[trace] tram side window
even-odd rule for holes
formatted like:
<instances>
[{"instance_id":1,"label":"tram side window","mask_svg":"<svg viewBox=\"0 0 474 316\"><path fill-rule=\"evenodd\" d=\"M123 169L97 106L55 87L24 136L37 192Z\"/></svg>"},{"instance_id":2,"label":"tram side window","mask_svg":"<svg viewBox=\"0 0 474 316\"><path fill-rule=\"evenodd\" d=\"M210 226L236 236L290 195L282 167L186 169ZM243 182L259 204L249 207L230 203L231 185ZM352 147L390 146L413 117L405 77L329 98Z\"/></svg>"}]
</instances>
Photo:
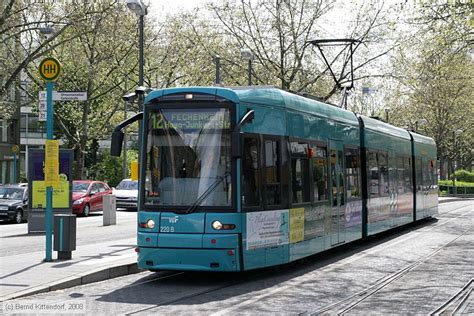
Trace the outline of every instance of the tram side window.
<instances>
[{"instance_id":1,"label":"tram side window","mask_svg":"<svg viewBox=\"0 0 474 316\"><path fill-rule=\"evenodd\" d=\"M435 160L431 160L431 168L432 182L431 180L432 189L436 189L437 187L437 168L438 170L437 161Z\"/></svg>"},{"instance_id":2,"label":"tram side window","mask_svg":"<svg viewBox=\"0 0 474 316\"><path fill-rule=\"evenodd\" d=\"M398 194L401 194L405 192L404 183L404 172L405 174L404 168L403 157L400 157L400 156L396 158L397 178L397 190Z\"/></svg>"},{"instance_id":3,"label":"tram side window","mask_svg":"<svg viewBox=\"0 0 474 316\"><path fill-rule=\"evenodd\" d=\"M424 160L423 163L423 177L424 181L423 181L425 189L427 190L430 189L431 185L433 181L432 180L431 161L429 160Z\"/></svg>"},{"instance_id":4,"label":"tram side window","mask_svg":"<svg viewBox=\"0 0 474 316\"><path fill-rule=\"evenodd\" d=\"M359 149L349 148L345 148L345 157L346 161L345 161L347 181L347 190L346 188L347 196L346 194L347 199L354 198L358 198L361 196L361 192L360 188L361 184L360 171L360 162Z\"/></svg>"},{"instance_id":5,"label":"tram side window","mask_svg":"<svg viewBox=\"0 0 474 316\"><path fill-rule=\"evenodd\" d=\"M412 173L411 158L407 157L406 157L402 160L404 160L404 167L405 187L405 192L412 192L413 188L412 177Z\"/></svg>"},{"instance_id":6,"label":"tram side window","mask_svg":"<svg viewBox=\"0 0 474 316\"><path fill-rule=\"evenodd\" d=\"M369 194L372 198L373 197L379 196L379 178L378 157L377 152L373 151L369 151L367 156L368 160L369 178Z\"/></svg>"},{"instance_id":7,"label":"tram side window","mask_svg":"<svg viewBox=\"0 0 474 316\"><path fill-rule=\"evenodd\" d=\"M322 147L316 147L312 149L315 153L315 157L312 160L313 171L313 175L314 201L322 201L328 199L327 194L328 186L327 163L327 152L326 148Z\"/></svg>"},{"instance_id":8,"label":"tram side window","mask_svg":"<svg viewBox=\"0 0 474 316\"><path fill-rule=\"evenodd\" d=\"M249 207L256 206L260 205L260 187L259 172L260 174L258 159L258 142L256 138L244 138L244 142L242 162L242 205L245 207Z\"/></svg>"},{"instance_id":9,"label":"tram side window","mask_svg":"<svg viewBox=\"0 0 474 316\"><path fill-rule=\"evenodd\" d=\"M416 182L416 187L417 191L423 191L423 183L422 166L422 162L421 158L415 158Z\"/></svg>"},{"instance_id":10,"label":"tram side window","mask_svg":"<svg viewBox=\"0 0 474 316\"><path fill-rule=\"evenodd\" d=\"M304 144L296 142L292 142L291 145L292 158L291 161L292 183L292 195L293 193L292 203L299 203L310 202L310 180L308 152L308 144Z\"/></svg>"},{"instance_id":11,"label":"tram side window","mask_svg":"<svg viewBox=\"0 0 474 316\"><path fill-rule=\"evenodd\" d=\"M281 150L279 141L271 140L265 140L265 161L264 165L265 189L265 193L266 201L267 205L279 205L281 202L281 177L280 172Z\"/></svg>"},{"instance_id":12,"label":"tram side window","mask_svg":"<svg viewBox=\"0 0 474 316\"><path fill-rule=\"evenodd\" d=\"M387 153L383 152L378 152L379 157L378 162L379 160L380 179L379 186L381 195L384 196L388 195L389 190L388 173L388 163L387 159L388 157Z\"/></svg>"}]
</instances>

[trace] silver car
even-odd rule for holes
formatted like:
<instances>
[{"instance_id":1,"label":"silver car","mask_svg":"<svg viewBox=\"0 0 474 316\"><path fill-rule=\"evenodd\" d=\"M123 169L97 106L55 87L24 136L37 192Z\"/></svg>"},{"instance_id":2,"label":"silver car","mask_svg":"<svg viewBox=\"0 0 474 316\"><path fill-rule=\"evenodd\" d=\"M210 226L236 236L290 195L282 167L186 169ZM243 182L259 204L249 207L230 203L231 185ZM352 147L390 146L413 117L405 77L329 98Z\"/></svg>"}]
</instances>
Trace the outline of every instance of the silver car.
<instances>
[{"instance_id":1,"label":"silver car","mask_svg":"<svg viewBox=\"0 0 474 316\"><path fill-rule=\"evenodd\" d=\"M116 196L116 204L117 208L121 208L132 209L137 210L138 188L138 181L134 181L130 179L123 179L117 186L116 188L112 188L113 193L112 194Z\"/></svg>"}]
</instances>

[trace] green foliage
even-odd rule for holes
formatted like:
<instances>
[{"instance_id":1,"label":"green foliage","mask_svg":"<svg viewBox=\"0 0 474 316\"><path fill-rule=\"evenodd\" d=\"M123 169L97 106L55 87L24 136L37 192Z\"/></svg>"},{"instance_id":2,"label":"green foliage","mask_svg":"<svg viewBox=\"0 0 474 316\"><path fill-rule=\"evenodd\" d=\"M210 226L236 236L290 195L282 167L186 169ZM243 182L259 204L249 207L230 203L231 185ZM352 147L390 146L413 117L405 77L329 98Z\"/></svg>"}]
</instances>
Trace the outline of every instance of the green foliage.
<instances>
[{"instance_id":1,"label":"green foliage","mask_svg":"<svg viewBox=\"0 0 474 316\"><path fill-rule=\"evenodd\" d=\"M119 182L123 179L123 156L119 157L112 157L108 151L105 151L98 154L98 162L90 168L89 177L91 179L107 182L111 187L117 186ZM128 149L127 152L127 160L128 174L130 174L130 165L132 161L138 160L138 153L136 150L132 150Z\"/></svg>"},{"instance_id":2,"label":"green foliage","mask_svg":"<svg viewBox=\"0 0 474 316\"><path fill-rule=\"evenodd\" d=\"M474 183L470 182L456 181L456 187L474 187ZM440 180L438 184L440 186L453 186L453 181L451 180Z\"/></svg>"},{"instance_id":3,"label":"green foliage","mask_svg":"<svg viewBox=\"0 0 474 316\"><path fill-rule=\"evenodd\" d=\"M123 177L122 176L122 162L121 158L117 157L112 157L109 152L104 152L99 155L99 162L90 168L89 178L92 179L107 182L111 187L117 185Z\"/></svg>"},{"instance_id":4,"label":"green foliage","mask_svg":"<svg viewBox=\"0 0 474 316\"><path fill-rule=\"evenodd\" d=\"M474 172L470 172L466 170L462 170L456 170L455 174L457 182L458 181L460 181L472 183L474 186Z\"/></svg>"}]
</instances>

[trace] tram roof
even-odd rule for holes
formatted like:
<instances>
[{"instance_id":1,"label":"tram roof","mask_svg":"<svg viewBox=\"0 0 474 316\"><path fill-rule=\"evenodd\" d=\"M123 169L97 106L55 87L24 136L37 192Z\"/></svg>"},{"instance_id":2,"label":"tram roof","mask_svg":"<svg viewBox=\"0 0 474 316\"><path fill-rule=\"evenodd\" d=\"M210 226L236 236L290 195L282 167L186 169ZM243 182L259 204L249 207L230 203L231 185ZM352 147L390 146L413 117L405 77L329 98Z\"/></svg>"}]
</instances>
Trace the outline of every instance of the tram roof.
<instances>
[{"instance_id":1,"label":"tram roof","mask_svg":"<svg viewBox=\"0 0 474 316\"><path fill-rule=\"evenodd\" d=\"M366 130L383 133L389 135L398 137L407 140L411 140L410 134L407 130L397 127L376 119L361 115L358 115L364 123L364 127Z\"/></svg>"},{"instance_id":2,"label":"tram roof","mask_svg":"<svg viewBox=\"0 0 474 316\"><path fill-rule=\"evenodd\" d=\"M346 122L354 125L358 125L358 120L356 116L353 112L340 108L336 106L295 94L283 90L275 87L264 86L250 87L189 87L171 88L152 91L147 97L145 102L166 95L182 93L198 93L214 95L225 98L235 103L259 104L260 105L298 111L320 116L333 120Z\"/></svg>"}]
</instances>

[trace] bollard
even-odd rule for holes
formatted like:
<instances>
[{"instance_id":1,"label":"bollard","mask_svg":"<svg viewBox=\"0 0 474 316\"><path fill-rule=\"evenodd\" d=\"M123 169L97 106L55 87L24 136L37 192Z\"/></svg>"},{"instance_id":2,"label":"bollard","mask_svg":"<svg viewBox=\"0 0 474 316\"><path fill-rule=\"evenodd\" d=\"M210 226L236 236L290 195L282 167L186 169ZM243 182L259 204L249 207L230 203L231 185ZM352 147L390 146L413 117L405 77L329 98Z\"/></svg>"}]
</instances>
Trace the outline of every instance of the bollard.
<instances>
[{"instance_id":1,"label":"bollard","mask_svg":"<svg viewBox=\"0 0 474 316\"><path fill-rule=\"evenodd\" d=\"M103 226L115 225L116 223L116 197L113 195L104 195L103 198Z\"/></svg>"},{"instance_id":2,"label":"bollard","mask_svg":"<svg viewBox=\"0 0 474 316\"><path fill-rule=\"evenodd\" d=\"M72 258L72 251L76 249L76 216L72 214L63 214L59 215L54 215L54 241L53 250L58 252L58 260L68 260Z\"/></svg>"}]
</instances>

